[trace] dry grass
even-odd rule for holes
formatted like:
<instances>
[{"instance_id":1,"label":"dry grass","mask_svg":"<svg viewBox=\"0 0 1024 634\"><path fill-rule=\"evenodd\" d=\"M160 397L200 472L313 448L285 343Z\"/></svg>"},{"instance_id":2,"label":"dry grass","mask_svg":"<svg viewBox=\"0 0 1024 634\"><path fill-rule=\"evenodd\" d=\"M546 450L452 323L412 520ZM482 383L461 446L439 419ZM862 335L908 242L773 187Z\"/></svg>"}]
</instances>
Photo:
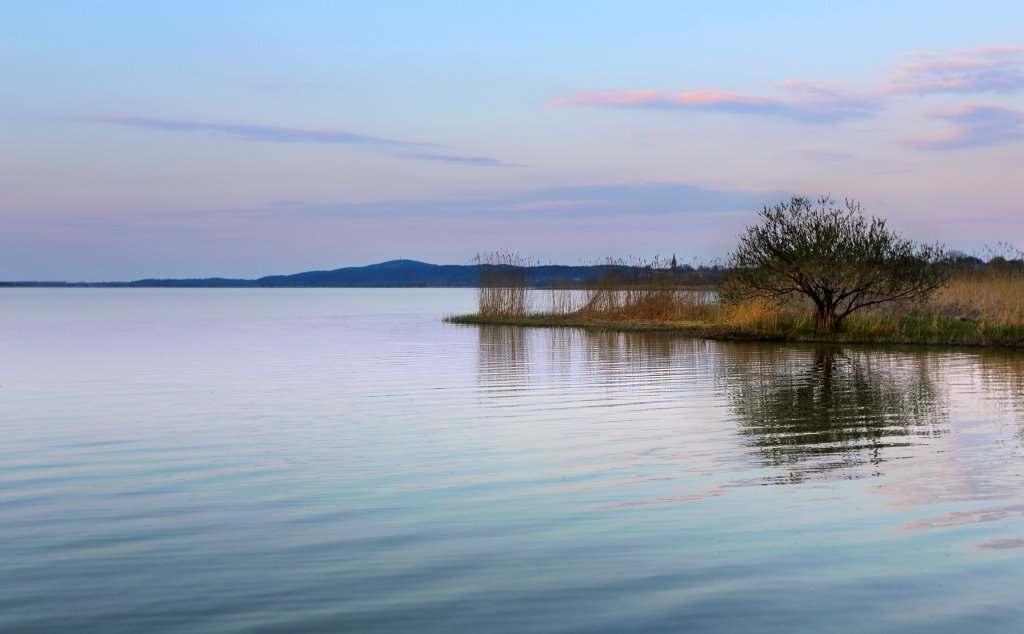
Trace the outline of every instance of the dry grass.
<instances>
[{"instance_id":1,"label":"dry grass","mask_svg":"<svg viewBox=\"0 0 1024 634\"><path fill-rule=\"evenodd\" d=\"M983 323L992 326L1024 325L1024 274L1011 270L992 270L984 272L964 274L955 277L935 295L931 302L935 310L941 314Z\"/></svg>"},{"instance_id":2,"label":"dry grass","mask_svg":"<svg viewBox=\"0 0 1024 634\"><path fill-rule=\"evenodd\" d=\"M774 330L778 328L782 314L780 306L759 298L730 305L725 313L725 324L733 327L750 330Z\"/></svg>"},{"instance_id":3,"label":"dry grass","mask_svg":"<svg viewBox=\"0 0 1024 634\"><path fill-rule=\"evenodd\" d=\"M450 319L460 323L499 323L541 326L579 326L628 330L671 329L692 334L723 338L755 338L787 340L1024 346L1024 271L991 268L957 275L925 303L892 304L880 309L855 313L847 319L840 334L815 333L811 306L798 299L784 305L761 300L732 303L721 302L715 292L675 287L655 270L643 279L622 280L604 279L580 291L552 291L546 311L530 312L529 292L524 284L514 285L503 279L481 288L479 314Z\"/></svg>"},{"instance_id":4,"label":"dry grass","mask_svg":"<svg viewBox=\"0 0 1024 634\"><path fill-rule=\"evenodd\" d=\"M650 261L607 260L604 264L616 267L627 267L628 273L611 274L584 286L580 307L573 312L578 316L593 319L638 321L644 322L705 321L716 317L712 314L720 310L714 293L704 289L682 288L668 267L668 262L657 259Z\"/></svg>"},{"instance_id":5,"label":"dry grass","mask_svg":"<svg viewBox=\"0 0 1024 634\"><path fill-rule=\"evenodd\" d=\"M607 290L594 295L577 312L580 316L613 320L627 320L651 322L691 321L705 321L716 318L721 309L713 294L706 291L685 289L667 288L632 287L627 289Z\"/></svg>"},{"instance_id":6,"label":"dry grass","mask_svg":"<svg viewBox=\"0 0 1024 634\"><path fill-rule=\"evenodd\" d=\"M547 310L553 314L562 315L566 315L574 313L580 310L580 298L579 293L556 288L552 288L548 290L549 297Z\"/></svg>"},{"instance_id":7,"label":"dry grass","mask_svg":"<svg viewBox=\"0 0 1024 634\"><path fill-rule=\"evenodd\" d=\"M845 323L843 331L833 336L837 340L875 342L1024 346L1024 275L1017 270L990 270L958 274L925 302L893 304L852 314ZM796 302L786 305L776 305L756 301L734 305L726 315L726 325L748 333L761 333L796 339L817 338L809 306Z\"/></svg>"},{"instance_id":8,"label":"dry grass","mask_svg":"<svg viewBox=\"0 0 1024 634\"><path fill-rule=\"evenodd\" d=\"M530 312L530 289L527 288L524 267L536 264L531 260L511 252L492 252L477 255L474 261L477 265L481 265L480 280L478 291L478 306L479 314L486 317L507 319L527 316Z\"/></svg>"}]
</instances>

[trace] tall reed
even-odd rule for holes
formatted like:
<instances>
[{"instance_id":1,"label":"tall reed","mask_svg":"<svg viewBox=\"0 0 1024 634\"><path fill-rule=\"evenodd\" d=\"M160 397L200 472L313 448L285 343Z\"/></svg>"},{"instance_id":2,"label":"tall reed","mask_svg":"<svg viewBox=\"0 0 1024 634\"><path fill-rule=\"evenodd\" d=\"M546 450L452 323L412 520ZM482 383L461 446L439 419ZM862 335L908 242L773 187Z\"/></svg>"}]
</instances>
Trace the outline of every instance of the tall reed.
<instances>
[{"instance_id":1,"label":"tall reed","mask_svg":"<svg viewBox=\"0 0 1024 634\"><path fill-rule=\"evenodd\" d=\"M706 288L693 288L682 284L674 266L668 261L656 257L652 260L607 260L603 265L603 275L586 283L582 305L577 313L587 317L623 320L661 321L699 320L708 318L716 303L716 293Z\"/></svg>"},{"instance_id":2,"label":"tall reed","mask_svg":"<svg viewBox=\"0 0 1024 634\"><path fill-rule=\"evenodd\" d=\"M477 254L473 261L479 269L478 310L480 315L489 317L508 318L524 317L530 313L530 294L526 279L527 267L536 265L533 260L512 252L502 251Z\"/></svg>"},{"instance_id":3,"label":"tall reed","mask_svg":"<svg viewBox=\"0 0 1024 634\"><path fill-rule=\"evenodd\" d=\"M947 285L939 290L931 302L935 309L945 315L995 326L1024 325L1024 271L1019 267L990 266L983 270L964 272L952 277Z\"/></svg>"}]
</instances>

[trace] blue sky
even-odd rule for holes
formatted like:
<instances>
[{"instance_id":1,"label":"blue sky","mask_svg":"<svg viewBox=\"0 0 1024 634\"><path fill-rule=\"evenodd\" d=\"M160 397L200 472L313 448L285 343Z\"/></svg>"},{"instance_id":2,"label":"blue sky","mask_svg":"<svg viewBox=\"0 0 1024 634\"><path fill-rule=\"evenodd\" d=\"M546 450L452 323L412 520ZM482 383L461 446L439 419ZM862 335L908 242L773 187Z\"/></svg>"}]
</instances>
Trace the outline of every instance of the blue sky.
<instances>
[{"instance_id":1,"label":"blue sky","mask_svg":"<svg viewBox=\"0 0 1024 634\"><path fill-rule=\"evenodd\" d=\"M1010 2L799 3L489 3L30 2L5 4L0 25L0 201L0 279L118 279L148 276L257 275L360 264L400 257L467 263L478 250L511 249L546 260L570 263L619 256L677 253L684 260L722 257L761 204L794 192L856 197L910 236L972 250L1004 240L1024 246L1021 173L1024 153L1024 7Z\"/></svg>"}]
</instances>

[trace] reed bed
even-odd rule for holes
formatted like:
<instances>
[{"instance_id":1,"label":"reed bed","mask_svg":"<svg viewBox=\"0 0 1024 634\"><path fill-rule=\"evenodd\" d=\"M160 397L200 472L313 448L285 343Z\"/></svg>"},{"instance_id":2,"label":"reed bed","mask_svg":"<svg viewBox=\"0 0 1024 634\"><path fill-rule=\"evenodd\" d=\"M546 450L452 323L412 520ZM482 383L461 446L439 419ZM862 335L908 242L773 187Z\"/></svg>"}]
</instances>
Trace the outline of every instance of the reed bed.
<instances>
[{"instance_id":1,"label":"reed bed","mask_svg":"<svg viewBox=\"0 0 1024 634\"><path fill-rule=\"evenodd\" d=\"M1024 268L991 266L959 272L926 301L898 304L851 314L841 334L816 333L810 305L800 299L782 303L760 299L741 302L723 301L715 290L682 287L663 266L654 266L657 260L625 276L612 274L588 282L576 290L546 290L547 297L541 310L531 310L531 293L521 273L511 273L511 268L531 261L516 255L501 253L482 256L479 261L490 266L481 277L479 314L449 319L460 323L499 323L540 326L578 326L625 330L666 329L719 338L748 338L790 340L1024 346Z\"/></svg>"},{"instance_id":2,"label":"reed bed","mask_svg":"<svg viewBox=\"0 0 1024 634\"><path fill-rule=\"evenodd\" d=\"M947 285L938 291L932 301L935 309L946 315L980 322L994 326L1024 325L1024 272L1008 268L1002 269L997 268L987 271L966 273L953 277Z\"/></svg>"},{"instance_id":3,"label":"reed bed","mask_svg":"<svg viewBox=\"0 0 1024 634\"><path fill-rule=\"evenodd\" d=\"M525 317L530 313L530 290L526 285L525 268L536 264L532 259L521 256L516 253L499 251L478 254L473 261L480 267L480 278L478 290L478 309L481 316L506 319Z\"/></svg>"},{"instance_id":4,"label":"reed bed","mask_svg":"<svg viewBox=\"0 0 1024 634\"><path fill-rule=\"evenodd\" d=\"M585 285L578 305L573 305L572 313L584 318L615 320L629 320L647 322L703 321L712 317L711 313L717 310L717 293L706 288L697 288L681 285L675 273L674 260L662 260L656 257L652 260L608 260L604 264L611 271L604 276Z\"/></svg>"}]
</instances>

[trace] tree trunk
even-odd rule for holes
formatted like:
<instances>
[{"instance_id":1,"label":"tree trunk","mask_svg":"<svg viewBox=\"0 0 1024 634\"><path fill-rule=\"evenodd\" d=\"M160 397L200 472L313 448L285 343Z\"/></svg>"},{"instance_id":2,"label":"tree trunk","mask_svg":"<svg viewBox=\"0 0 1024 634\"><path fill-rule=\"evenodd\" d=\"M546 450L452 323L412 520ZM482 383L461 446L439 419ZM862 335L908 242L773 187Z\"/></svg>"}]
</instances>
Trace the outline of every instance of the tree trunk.
<instances>
[{"instance_id":1,"label":"tree trunk","mask_svg":"<svg viewBox=\"0 0 1024 634\"><path fill-rule=\"evenodd\" d=\"M823 303L817 307L815 330L819 331L836 332L839 330L841 320L837 318L835 305L831 303Z\"/></svg>"}]
</instances>

